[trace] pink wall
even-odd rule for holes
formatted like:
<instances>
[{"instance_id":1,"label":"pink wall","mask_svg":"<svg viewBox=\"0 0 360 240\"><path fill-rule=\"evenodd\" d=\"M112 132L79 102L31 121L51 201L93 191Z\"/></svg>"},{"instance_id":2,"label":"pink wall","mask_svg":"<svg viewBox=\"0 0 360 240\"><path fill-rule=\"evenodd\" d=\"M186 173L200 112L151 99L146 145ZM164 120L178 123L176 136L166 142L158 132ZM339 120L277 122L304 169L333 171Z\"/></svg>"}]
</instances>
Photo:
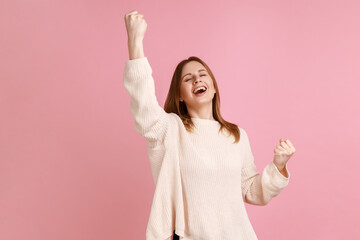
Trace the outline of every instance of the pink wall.
<instances>
[{"instance_id":1,"label":"pink wall","mask_svg":"<svg viewBox=\"0 0 360 240\"><path fill-rule=\"evenodd\" d=\"M149 26L144 41L144 51L153 69L158 101L163 106L175 66L179 61L192 55L201 57L212 69L219 84L223 117L247 130L257 165L261 171L272 158L274 149L280 138L289 138L295 146L296 152L287 165L292 177L289 185L265 207L246 205L250 219L260 240L351 239L360 234L358 223L360 195L358 189L360 161L359 135L360 105L359 91L360 83L360 32L359 1L334 0L326 1L220 1L113 1L34 1L4 0L0 9L0 240L54 240L145 239L145 232L155 186L153 182L144 139L136 133L129 108L130 99L122 84L122 74L128 55L124 14L135 9L143 14Z\"/></svg>"}]
</instances>

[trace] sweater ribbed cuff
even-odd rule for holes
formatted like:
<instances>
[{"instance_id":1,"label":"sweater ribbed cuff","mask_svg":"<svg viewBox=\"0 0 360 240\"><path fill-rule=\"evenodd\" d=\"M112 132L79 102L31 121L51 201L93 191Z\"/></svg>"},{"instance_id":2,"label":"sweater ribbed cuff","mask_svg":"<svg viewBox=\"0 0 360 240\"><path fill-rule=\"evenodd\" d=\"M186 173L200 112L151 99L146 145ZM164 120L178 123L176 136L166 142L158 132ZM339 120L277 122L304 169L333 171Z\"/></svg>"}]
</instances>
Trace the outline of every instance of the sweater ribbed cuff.
<instances>
[{"instance_id":1,"label":"sweater ribbed cuff","mask_svg":"<svg viewBox=\"0 0 360 240\"><path fill-rule=\"evenodd\" d=\"M288 176L289 177L286 177L281 173L273 162L272 162L268 164L267 169L270 172L268 172L271 177L272 184L276 187L280 189L282 189L288 185L290 177L290 173L288 170L286 164L285 166L286 172Z\"/></svg>"},{"instance_id":2,"label":"sweater ribbed cuff","mask_svg":"<svg viewBox=\"0 0 360 240\"><path fill-rule=\"evenodd\" d=\"M152 74L152 69L148 61L147 57L141 57L143 58L138 58L129 60L125 62L125 65L126 71L124 71L124 79L130 79L133 81L143 79Z\"/></svg>"}]
</instances>

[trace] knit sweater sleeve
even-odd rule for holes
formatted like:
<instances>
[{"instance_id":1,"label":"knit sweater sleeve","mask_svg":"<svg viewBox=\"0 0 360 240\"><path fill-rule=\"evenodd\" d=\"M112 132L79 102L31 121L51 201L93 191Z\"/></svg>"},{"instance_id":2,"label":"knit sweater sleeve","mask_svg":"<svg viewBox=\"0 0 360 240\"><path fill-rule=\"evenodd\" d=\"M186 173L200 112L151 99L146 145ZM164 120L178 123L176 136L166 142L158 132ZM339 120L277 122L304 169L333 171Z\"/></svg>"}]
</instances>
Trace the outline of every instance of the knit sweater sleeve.
<instances>
[{"instance_id":1,"label":"knit sweater sleeve","mask_svg":"<svg viewBox=\"0 0 360 240\"><path fill-rule=\"evenodd\" d=\"M125 62L125 67L123 75L123 83L126 90L130 96L130 111L134 119L135 130L141 135L145 137L150 146L155 147L155 145L163 139L167 129L169 120L169 114L165 112L163 108L159 105L155 93L155 85L152 73L152 69L146 56L141 58L132 59Z\"/></svg>"},{"instance_id":2,"label":"knit sweater sleeve","mask_svg":"<svg viewBox=\"0 0 360 240\"><path fill-rule=\"evenodd\" d=\"M243 142L244 160L242 168L241 176L242 180L242 194L244 202L254 205L264 205L268 204L271 199L279 194L283 188L284 188L288 185L290 177L290 173L285 165L286 173L287 177L281 174L276 165L272 162L268 163L265 167L262 173L258 172L257 168L254 162L254 157L251 148L249 139L245 129L241 129L241 138L243 138Z\"/></svg>"}]
</instances>

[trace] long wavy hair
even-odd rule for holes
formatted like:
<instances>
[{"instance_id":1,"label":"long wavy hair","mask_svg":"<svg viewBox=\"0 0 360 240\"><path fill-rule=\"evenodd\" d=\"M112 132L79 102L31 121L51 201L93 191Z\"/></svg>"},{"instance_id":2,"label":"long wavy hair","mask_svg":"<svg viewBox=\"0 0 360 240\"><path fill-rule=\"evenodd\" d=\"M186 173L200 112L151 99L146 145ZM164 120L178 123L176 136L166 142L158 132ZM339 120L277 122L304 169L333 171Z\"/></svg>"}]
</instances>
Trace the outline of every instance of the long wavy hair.
<instances>
[{"instance_id":1,"label":"long wavy hair","mask_svg":"<svg viewBox=\"0 0 360 240\"><path fill-rule=\"evenodd\" d=\"M213 98L212 103L213 116L215 120L219 122L221 126L219 132L225 129L233 136L235 140L233 143L238 143L240 139L240 132L238 126L235 124L225 121L221 115L220 110L220 96L218 87L217 82L212 72L206 63L198 57L194 56L190 56L189 58L181 61L177 66L174 72L168 94L165 102L164 107L165 112L170 113L174 113L178 115L182 121L187 131L193 132L195 126L187 110L187 107L184 101L180 101L180 96L181 76L184 65L191 61L196 61L202 64L206 69L213 81L214 87L216 92Z\"/></svg>"}]
</instances>

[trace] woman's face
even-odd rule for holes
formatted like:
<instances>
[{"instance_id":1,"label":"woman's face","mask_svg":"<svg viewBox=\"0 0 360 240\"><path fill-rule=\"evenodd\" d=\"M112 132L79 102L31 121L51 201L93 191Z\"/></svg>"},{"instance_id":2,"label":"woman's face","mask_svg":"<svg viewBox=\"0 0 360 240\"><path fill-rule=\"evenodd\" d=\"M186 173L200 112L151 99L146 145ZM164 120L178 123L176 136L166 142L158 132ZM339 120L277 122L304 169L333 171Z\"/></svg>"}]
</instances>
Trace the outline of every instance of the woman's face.
<instances>
[{"instance_id":1,"label":"woman's face","mask_svg":"<svg viewBox=\"0 0 360 240\"><path fill-rule=\"evenodd\" d=\"M200 108L209 104L212 106L212 100L216 91L214 87L212 79L202 64L196 61L191 61L184 65L182 71L181 78L180 97L180 101L184 101L187 107L196 110ZM206 86L206 91L200 95L195 94L194 91L199 86Z\"/></svg>"}]
</instances>

